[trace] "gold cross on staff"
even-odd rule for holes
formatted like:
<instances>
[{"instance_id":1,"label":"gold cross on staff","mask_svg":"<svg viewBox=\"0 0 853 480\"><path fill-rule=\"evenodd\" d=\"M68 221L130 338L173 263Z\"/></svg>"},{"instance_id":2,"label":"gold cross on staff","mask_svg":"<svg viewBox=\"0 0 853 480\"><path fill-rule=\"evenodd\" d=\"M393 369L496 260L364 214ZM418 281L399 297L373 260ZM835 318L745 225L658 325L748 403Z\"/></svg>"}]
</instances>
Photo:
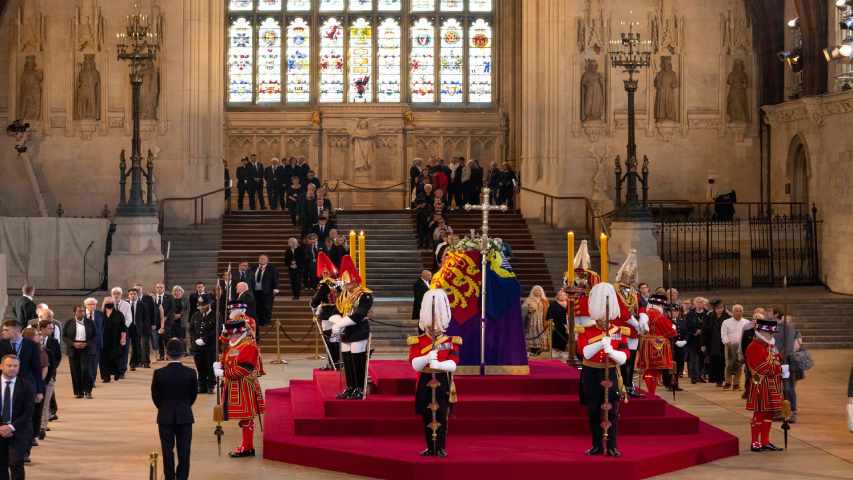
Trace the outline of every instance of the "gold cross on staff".
<instances>
[{"instance_id":1,"label":"gold cross on staff","mask_svg":"<svg viewBox=\"0 0 853 480\"><path fill-rule=\"evenodd\" d=\"M482 191L482 203L478 205L465 204L465 211L478 210L482 211L482 221L480 242L481 258L481 317L480 340L480 375L485 375L485 346L486 292L486 283L487 261L489 245L489 239L488 235L489 227L489 211L507 211L506 205L490 205L489 198L490 189L486 187Z\"/></svg>"}]
</instances>

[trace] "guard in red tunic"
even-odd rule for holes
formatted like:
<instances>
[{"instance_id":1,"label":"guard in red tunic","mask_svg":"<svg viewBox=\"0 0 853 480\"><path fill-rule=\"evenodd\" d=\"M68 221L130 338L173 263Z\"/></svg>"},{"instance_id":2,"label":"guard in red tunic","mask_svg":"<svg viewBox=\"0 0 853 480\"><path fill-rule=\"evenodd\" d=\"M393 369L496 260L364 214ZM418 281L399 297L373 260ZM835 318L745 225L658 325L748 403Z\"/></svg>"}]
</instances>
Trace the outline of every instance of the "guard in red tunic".
<instances>
[{"instance_id":1,"label":"guard in red tunic","mask_svg":"<svg viewBox=\"0 0 853 480\"><path fill-rule=\"evenodd\" d=\"M254 423L255 416L260 422L264 409L264 400L258 377L260 373L259 350L254 341L249 335L245 319L234 320L229 318L224 327L228 342L219 361L214 364L214 374L223 381L222 402L225 420L238 420L242 431L242 441L240 446L228 455L232 457L240 457L255 456L253 443Z\"/></svg>"},{"instance_id":2,"label":"guard in red tunic","mask_svg":"<svg viewBox=\"0 0 853 480\"><path fill-rule=\"evenodd\" d=\"M777 326L776 320L770 319L764 319L761 315L757 314L756 332L755 337L746 349L745 360L752 375L751 380L752 384L747 401L746 408L754 412L751 424L751 450L755 452L784 450L771 443L769 438L773 417L781 411L783 406L783 397L782 378L791 373L783 369L780 355L776 349L774 336Z\"/></svg>"},{"instance_id":3,"label":"guard in red tunic","mask_svg":"<svg viewBox=\"0 0 853 480\"><path fill-rule=\"evenodd\" d=\"M641 335L636 364L636 369L640 370L649 394L654 395L661 378L662 372L672 370L673 364L671 340L677 333L674 324L663 312L669 303L665 295L654 294L649 298L648 307L645 313L641 313L639 322Z\"/></svg>"},{"instance_id":4,"label":"guard in red tunic","mask_svg":"<svg viewBox=\"0 0 853 480\"><path fill-rule=\"evenodd\" d=\"M584 329L596 323L590 319L588 302L590 289L601 281L598 273L590 269L590 257L588 251L587 241L583 239L573 260L574 274L572 284L564 286L566 293L571 297L571 302L574 306L573 313L573 325L571 320L567 323L569 331L574 333L574 344L569 346L570 361L574 361L574 355L580 358L580 352L576 348L578 336L583 333Z\"/></svg>"},{"instance_id":5,"label":"guard in red tunic","mask_svg":"<svg viewBox=\"0 0 853 480\"><path fill-rule=\"evenodd\" d=\"M628 396L635 398L640 398L644 396L636 390L633 383L633 377L637 351L639 344L639 315L645 311L640 306L638 291L635 287L637 274L637 264L636 251L632 250L621 266L617 273L614 287L616 291L620 310L620 314L616 324L628 329L627 339L629 355L628 361L622 365L622 374Z\"/></svg>"},{"instance_id":6,"label":"guard in red tunic","mask_svg":"<svg viewBox=\"0 0 853 480\"><path fill-rule=\"evenodd\" d=\"M410 349L409 360L414 370L419 373L415 398L415 409L417 414L422 416L426 443L426 449L421 452L421 456L431 456L446 457L446 437L451 405L456 402L455 389L452 376L459 361L459 348L463 341L460 337L443 335L452 317L447 293L442 289L431 289L424 294L419 319L419 327L425 332L419 336L410 336L407 340Z\"/></svg>"},{"instance_id":7,"label":"guard in red tunic","mask_svg":"<svg viewBox=\"0 0 853 480\"><path fill-rule=\"evenodd\" d=\"M612 321L618 318L619 310L615 290L610 283L600 283L591 289L589 305L591 318L595 321L594 325L585 328L578 338L578 350L583 356L580 387L580 400L587 408L592 447L586 451L587 456L605 454L617 457L621 455L617 447L618 422L619 418L619 402L624 389L620 369L628 358L627 345L624 335L627 329L613 325L606 329L608 320ZM611 406L608 417L611 425L608 430L607 444L603 445L602 412L601 408L606 399ZM607 377L613 386L606 391L602 382ZM605 375L609 364L609 375Z\"/></svg>"}]
</instances>

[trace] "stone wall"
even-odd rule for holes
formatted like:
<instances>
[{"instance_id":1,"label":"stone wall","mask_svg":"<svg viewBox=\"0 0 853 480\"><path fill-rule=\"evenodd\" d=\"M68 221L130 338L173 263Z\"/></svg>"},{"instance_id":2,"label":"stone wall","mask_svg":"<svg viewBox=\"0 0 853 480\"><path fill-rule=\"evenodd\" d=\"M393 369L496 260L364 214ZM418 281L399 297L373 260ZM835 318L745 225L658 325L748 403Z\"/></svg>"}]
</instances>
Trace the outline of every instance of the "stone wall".
<instances>
[{"instance_id":1,"label":"stone wall","mask_svg":"<svg viewBox=\"0 0 853 480\"><path fill-rule=\"evenodd\" d=\"M853 122L853 92L844 92L818 97L809 97L775 106L764 107L771 129L771 173L772 199L775 203L796 200L812 203L818 208L818 218L823 221L819 235L822 278L834 292L853 294L853 248L850 244L853 228L850 213L853 209L853 140L850 134L850 126ZM804 197L792 198L799 190ZM802 159L798 159L797 151L802 151ZM805 189L795 184L803 181Z\"/></svg>"},{"instance_id":2,"label":"stone wall","mask_svg":"<svg viewBox=\"0 0 853 480\"><path fill-rule=\"evenodd\" d=\"M61 203L66 216L99 216L105 205L114 211L118 197L118 162L121 149L131 150L131 90L126 62L116 60L116 33L122 30L133 3L102 0L12 0L0 21L0 121L2 126L23 115L32 126L33 135L28 152L37 185L31 185L26 176L25 162L15 154L13 138L0 137L0 167L6 176L0 202L0 215L40 215L37 199L40 190L47 213L53 214ZM224 2L204 0L150 0L151 16L161 29L161 52L154 66L153 89L143 88L142 150L154 153L158 198L195 195L222 187L222 99ZM80 75L86 61L90 58L100 82L93 85L90 76ZM176 218L191 219L191 204L175 207ZM214 217L222 211L221 201L207 204L205 213Z\"/></svg>"},{"instance_id":3,"label":"stone wall","mask_svg":"<svg viewBox=\"0 0 853 480\"><path fill-rule=\"evenodd\" d=\"M641 71L636 96L637 139L639 160L647 155L651 174L650 199L705 201L709 198L707 178L714 177L718 194L736 189L739 201L758 201L760 175L756 91L757 70L750 27L741 1L668 0L632 2L632 17L623 2L600 0L525 0L522 4L521 64L522 106L520 124L522 143L520 161L523 186L558 196L576 195L590 198L599 215L613 209L613 164L618 154L624 162L627 133L627 96L622 82L628 77L609 63L610 41L629 28L620 22L636 22L634 29L653 44L652 66ZM665 90L671 99L669 110L656 113L657 90L653 87L666 62L671 63L673 74L661 74L662 83L678 88ZM746 87L734 103L729 98L735 63L743 64ZM562 225L578 226L578 202L567 202L557 208ZM522 198L524 212L528 217L542 214L541 196L524 191ZM589 61L597 61L597 73L585 75ZM600 101L586 93L600 84ZM740 113L731 111L734 104L741 107Z\"/></svg>"}]
</instances>

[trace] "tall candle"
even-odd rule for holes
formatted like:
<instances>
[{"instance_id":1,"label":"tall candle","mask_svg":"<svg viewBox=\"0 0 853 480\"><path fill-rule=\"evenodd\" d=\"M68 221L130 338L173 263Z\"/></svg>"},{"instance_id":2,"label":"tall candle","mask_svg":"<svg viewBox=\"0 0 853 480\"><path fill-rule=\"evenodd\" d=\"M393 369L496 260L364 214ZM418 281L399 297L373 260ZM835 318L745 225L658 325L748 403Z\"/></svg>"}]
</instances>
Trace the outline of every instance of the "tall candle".
<instances>
[{"instance_id":1,"label":"tall candle","mask_svg":"<svg viewBox=\"0 0 853 480\"><path fill-rule=\"evenodd\" d=\"M363 231L361 231L358 238L359 252L359 271L361 278L361 286L364 287L366 286L366 260L365 235Z\"/></svg>"},{"instance_id":2,"label":"tall candle","mask_svg":"<svg viewBox=\"0 0 853 480\"><path fill-rule=\"evenodd\" d=\"M608 283L609 279L608 272L609 274L608 255L608 238L606 234L602 233L600 235L600 241L599 248L600 252L601 280Z\"/></svg>"},{"instance_id":3,"label":"tall candle","mask_svg":"<svg viewBox=\"0 0 853 480\"><path fill-rule=\"evenodd\" d=\"M574 277L574 267L575 245L575 236L573 231L569 231L567 234L567 267L566 276L567 286L570 287L573 285Z\"/></svg>"},{"instance_id":4,"label":"tall candle","mask_svg":"<svg viewBox=\"0 0 853 480\"><path fill-rule=\"evenodd\" d=\"M356 241L356 233L353 229L349 233L349 254L354 263L358 261L358 247Z\"/></svg>"}]
</instances>

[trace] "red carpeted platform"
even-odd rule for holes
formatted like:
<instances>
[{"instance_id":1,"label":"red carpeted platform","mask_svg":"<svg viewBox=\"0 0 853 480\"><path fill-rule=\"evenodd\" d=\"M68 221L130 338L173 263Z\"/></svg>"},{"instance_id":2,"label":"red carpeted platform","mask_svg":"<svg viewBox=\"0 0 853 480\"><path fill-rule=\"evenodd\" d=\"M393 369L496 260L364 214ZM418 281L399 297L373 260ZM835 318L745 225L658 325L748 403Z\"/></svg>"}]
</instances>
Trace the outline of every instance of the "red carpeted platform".
<instances>
[{"instance_id":1,"label":"red carpeted platform","mask_svg":"<svg viewBox=\"0 0 853 480\"><path fill-rule=\"evenodd\" d=\"M578 372L557 361L532 361L530 376L455 377L459 398L449 425L448 459L422 458L417 454L424 448L421 419L414 414L413 395L416 377L406 361L373 361L370 368L374 394L366 401L340 401L333 396L342 389L338 373L315 371L311 381L295 380L286 388L268 390L264 435L264 458L278 461L386 479L433 479L437 477L504 479L564 474L601 476L602 471L621 480L640 479L738 454L738 439L655 397L633 400L623 406L619 442L622 458L588 457L583 454L590 444L584 407L578 402Z\"/></svg>"}]
</instances>

